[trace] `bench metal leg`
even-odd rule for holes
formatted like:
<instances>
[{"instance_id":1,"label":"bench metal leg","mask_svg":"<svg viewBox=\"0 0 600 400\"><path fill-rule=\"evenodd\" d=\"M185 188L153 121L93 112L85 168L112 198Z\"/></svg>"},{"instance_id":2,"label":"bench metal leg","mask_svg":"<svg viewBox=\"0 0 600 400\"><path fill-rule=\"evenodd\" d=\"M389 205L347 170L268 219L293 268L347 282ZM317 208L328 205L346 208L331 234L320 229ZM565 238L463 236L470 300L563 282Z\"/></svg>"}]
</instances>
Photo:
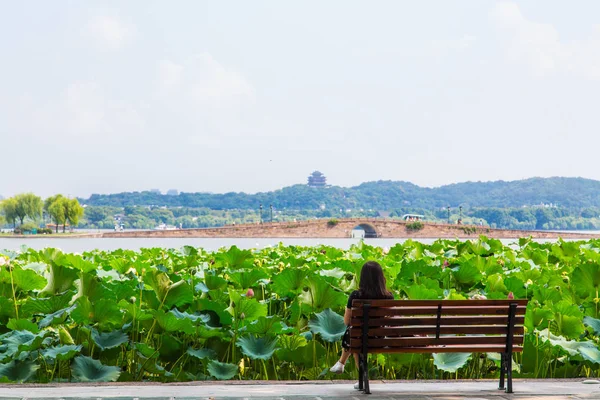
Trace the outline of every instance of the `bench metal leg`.
<instances>
[{"instance_id":1,"label":"bench metal leg","mask_svg":"<svg viewBox=\"0 0 600 400\"><path fill-rule=\"evenodd\" d=\"M507 370L506 375L507 373L507 380L506 393L513 393L512 384L512 353L508 353L506 356L507 358L506 362Z\"/></svg>"},{"instance_id":2,"label":"bench metal leg","mask_svg":"<svg viewBox=\"0 0 600 400\"><path fill-rule=\"evenodd\" d=\"M368 355L363 355L363 357L362 361L364 365L363 364L363 369L364 379L363 377L364 383L364 393L367 394L371 394L370 389L369 381L368 360Z\"/></svg>"},{"instance_id":3,"label":"bench metal leg","mask_svg":"<svg viewBox=\"0 0 600 400\"><path fill-rule=\"evenodd\" d=\"M506 358L504 353L501 353L500 368L500 377L498 390L505 390L505 370L506 372L505 366L505 362Z\"/></svg>"},{"instance_id":4,"label":"bench metal leg","mask_svg":"<svg viewBox=\"0 0 600 400\"><path fill-rule=\"evenodd\" d=\"M363 362L363 356L361 352L358 356L359 357L358 368L358 379L359 379L358 383L359 385L358 390L364 390L364 384L363 377L364 379Z\"/></svg>"}]
</instances>

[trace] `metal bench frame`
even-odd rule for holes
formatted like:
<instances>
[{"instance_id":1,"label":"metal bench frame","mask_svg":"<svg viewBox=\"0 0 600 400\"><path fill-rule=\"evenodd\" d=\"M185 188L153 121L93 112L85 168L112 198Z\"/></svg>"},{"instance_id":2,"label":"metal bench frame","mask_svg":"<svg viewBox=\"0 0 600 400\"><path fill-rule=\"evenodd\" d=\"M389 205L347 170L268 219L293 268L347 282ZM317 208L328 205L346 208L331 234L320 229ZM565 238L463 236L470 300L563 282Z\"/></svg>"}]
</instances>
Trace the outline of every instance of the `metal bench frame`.
<instances>
[{"instance_id":1,"label":"metal bench frame","mask_svg":"<svg viewBox=\"0 0 600 400\"><path fill-rule=\"evenodd\" d=\"M498 300L479 300L475 302L479 307L487 305L498 306L500 303L508 305L507 310L506 342L504 352L501 352L501 360L499 384L498 390L505 390L506 393L513 393L512 378L512 357L514 351L522 351L522 347L514 348L514 342L515 322L518 306L526 307L527 301L525 300L506 301ZM377 303L377 300L366 300L358 299L353 301L352 314L352 318L361 317L361 348L351 348L350 351L354 353L358 353L359 359L359 390L363 390L365 394L370 394L369 375L367 362L369 353L378 353L377 348L369 348L369 323L371 307L371 303ZM444 303L455 304L458 302L456 301L432 300L430 301L416 301L418 303L430 302L433 307L437 303L437 319L435 333L435 338L440 339L440 322ZM404 303L415 303L415 301L396 300L385 303L394 303L393 307L402 307ZM435 347L432 347L430 352L426 349L421 349L420 353L436 353ZM390 352L402 353L402 347L399 346ZM464 300L464 306L469 306L469 300ZM461 352L459 351L447 351L451 349L445 349L446 352ZM356 315L360 309L362 316ZM406 314L406 316L413 316L417 314ZM377 318L387 318L381 316ZM356 325L350 325L356 327Z\"/></svg>"}]
</instances>

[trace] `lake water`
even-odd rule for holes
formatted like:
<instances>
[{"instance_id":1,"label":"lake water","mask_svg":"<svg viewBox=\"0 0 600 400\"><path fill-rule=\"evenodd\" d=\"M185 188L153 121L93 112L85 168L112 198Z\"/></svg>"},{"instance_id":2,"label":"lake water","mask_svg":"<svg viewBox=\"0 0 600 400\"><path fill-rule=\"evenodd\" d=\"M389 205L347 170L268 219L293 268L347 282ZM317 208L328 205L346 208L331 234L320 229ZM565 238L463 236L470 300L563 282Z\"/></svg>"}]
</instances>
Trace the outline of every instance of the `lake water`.
<instances>
[{"instance_id":1,"label":"lake water","mask_svg":"<svg viewBox=\"0 0 600 400\"><path fill-rule=\"evenodd\" d=\"M185 245L203 248L210 251L216 250L220 248L235 245L240 248L248 249L253 248L263 248L269 246L274 246L281 242L285 245L314 246L324 244L347 250L351 245L359 243L360 239L342 238L338 239L330 238L71 238L5 238L0 238L0 250L20 250L23 245L39 250L48 247L58 248L65 252L82 252L96 249L109 251L119 249L127 249L136 250L155 247L179 249ZM384 247L390 247L402 242L406 239L378 238L379 239L364 239L365 243L375 246ZM415 239L425 243L432 243L435 239ZM510 239L501 241L506 244L514 243L518 240Z\"/></svg>"}]
</instances>

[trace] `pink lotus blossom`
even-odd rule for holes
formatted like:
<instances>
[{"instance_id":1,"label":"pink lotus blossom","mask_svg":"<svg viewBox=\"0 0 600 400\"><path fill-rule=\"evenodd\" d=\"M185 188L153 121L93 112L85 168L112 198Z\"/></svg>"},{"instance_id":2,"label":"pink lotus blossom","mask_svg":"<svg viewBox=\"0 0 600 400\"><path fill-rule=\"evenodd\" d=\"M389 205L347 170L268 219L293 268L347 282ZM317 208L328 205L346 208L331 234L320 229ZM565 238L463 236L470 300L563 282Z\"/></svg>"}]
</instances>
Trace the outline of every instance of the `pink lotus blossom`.
<instances>
[{"instance_id":1,"label":"pink lotus blossom","mask_svg":"<svg viewBox=\"0 0 600 400\"><path fill-rule=\"evenodd\" d=\"M512 300L514 299L514 295L513 292L509 292L507 298L508 299Z\"/></svg>"},{"instance_id":2,"label":"pink lotus blossom","mask_svg":"<svg viewBox=\"0 0 600 400\"><path fill-rule=\"evenodd\" d=\"M250 288L247 290L246 297L251 298L254 296L254 292L252 288Z\"/></svg>"}]
</instances>

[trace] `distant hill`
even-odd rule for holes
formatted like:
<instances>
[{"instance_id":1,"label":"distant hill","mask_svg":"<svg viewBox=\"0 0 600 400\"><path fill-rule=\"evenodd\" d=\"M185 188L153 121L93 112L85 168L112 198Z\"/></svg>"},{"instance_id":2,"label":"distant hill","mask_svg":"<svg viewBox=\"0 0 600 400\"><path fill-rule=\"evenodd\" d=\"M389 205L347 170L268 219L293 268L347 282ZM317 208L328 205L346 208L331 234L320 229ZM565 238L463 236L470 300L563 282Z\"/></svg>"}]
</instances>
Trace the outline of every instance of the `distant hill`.
<instances>
[{"instance_id":1,"label":"distant hill","mask_svg":"<svg viewBox=\"0 0 600 400\"><path fill-rule=\"evenodd\" d=\"M357 186L348 188L333 186L322 188L310 187L306 185L294 185L270 192L253 194L239 193L212 194L208 193L181 193L177 195L163 195L152 191L122 193L105 195L94 194L88 199L79 199L82 203L95 206L134 206L203 207L217 210L232 209L256 209L259 203L266 207L272 204L279 209L317 209L323 205L328 209L356 209L389 210L401 208L439 208L448 206L455 207L461 205L466 208L477 207L497 207L501 208L543 205L551 204L566 208L600 207L600 181L580 178L551 177L553 178L533 178L515 181L471 182L458 183L434 188L426 188L402 181L385 181L367 182Z\"/></svg>"}]
</instances>

